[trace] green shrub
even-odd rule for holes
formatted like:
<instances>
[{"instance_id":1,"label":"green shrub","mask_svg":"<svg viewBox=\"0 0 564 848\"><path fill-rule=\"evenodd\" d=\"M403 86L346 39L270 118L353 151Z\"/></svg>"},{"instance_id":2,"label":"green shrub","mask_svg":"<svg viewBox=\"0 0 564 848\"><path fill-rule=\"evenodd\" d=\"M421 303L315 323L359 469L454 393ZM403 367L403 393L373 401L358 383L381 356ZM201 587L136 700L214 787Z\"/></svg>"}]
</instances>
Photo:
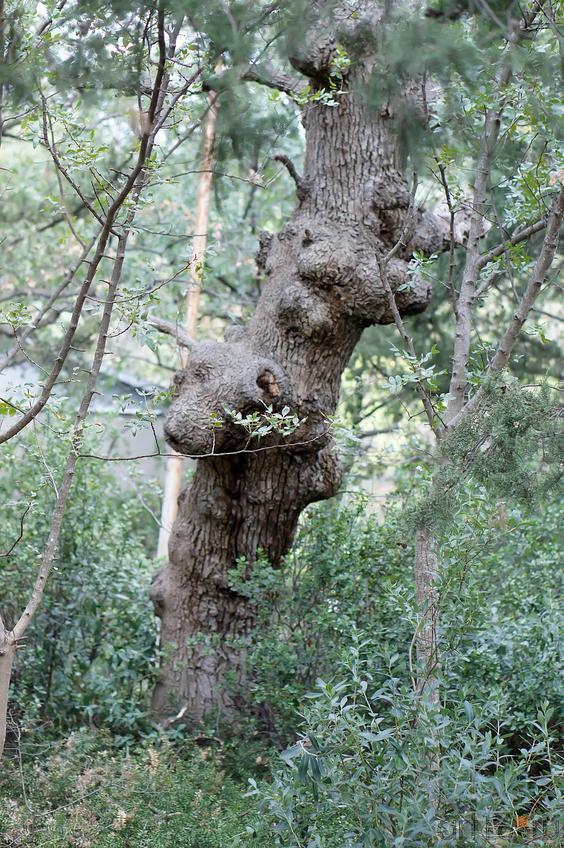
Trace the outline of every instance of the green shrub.
<instances>
[{"instance_id":1,"label":"green shrub","mask_svg":"<svg viewBox=\"0 0 564 848\"><path fill-rule=\"evenodd\" d=\"M126 738L147 724L147 697L153 685L156 667L156 628L148 593L149 580L155 567L151 557L155 533L151 528L152 521L141 501L153 497L147 486L119 487L112 466L92 460L80 460L64 521L59 550L42 604L17 655L11 692L11 713L21 721L46 723L58 731L85 725L103 726ZM69 442L50 436L40 448L32 436L14 447L11 443L3 448L0 481L0 499L3 503L4 541L18 539L20 520L27 505L32 504L24 519L24 534L10 556L2 561L3 574L0 589L0 608L7 625L15 623L29 596L48 531L54 498L53 482L59 478ZM62 424L52 419L53 426Z\"/></svg>"},{"instance_id":2,"label":"green shrub","mask_svg":"<svg viewBox=\"0 0 564 848\"><path fill-rule=\"evenodd\" d=\"M307 511L293 549L278 570L263 559L256 563L248 581L244 561L230 574L233 586L253 600L257 611L257 625L246 642L252 677L242 696L250 700L258 715L260 728L268 730L279 743L284 744L293 733L302 698L318 677L332 672L357 629L392 652L411 640L410 621L401 617L411 592L409 573L412 548L401 537L396 510L390 509L383 525L374 517L366 516L366 501L361 497L342 505L335 501Z\"/></svg>"},{"instance_id":3,"label":"green shrub","mask_svg":"<svg viewBox=\"0 0 564 848\"><path fill-rule=\"evenodd\" d=\"M350 504L328 503L308 511L294 548L279 570L262 561L257 564L249 581L244 580L244 562L232 577L237 589L251 597L257 607L258 625L248 638L248 655L253 677L247 692L258 716L258 726L269 731L278 743L284 746L298 726L301 700L319 676L331 681L339 662L345 658L356 633L386 655L398 654L393 672L408 684L410 646L417 621L413 577L413 546L396 504L390 504L381 523L373 516L366 516L366 503L362 498ZM468 487L448 536L441 538L440 635L445 697L481 704L494 701L504 704L504 728L512 736L515 750L526 741L529 723L545 699L550 704L554 728L562 722L563 682L555 670L559 667L562 582L558 503L546 503L535 513L522 512L511 504L494 502L481 487Z\"/></svg>"},{"instance_id":4,"label":"green shrub","mask_svg":"<svg viewBox=\"0 0 564 848\"><path fill-rule=\"evenodd\" d=\"M554 750L555 742L548 728L551 715L546 705L529 722L531 743L516 756L509 756L504 741L504 721L495 704L486 705L477 713L469 702L450 702L441 710L429 709L415 691L395 674L395 660L378 656L373 646L360 645L350 648L350 658L336 684L321 683L307 710L300 740L281 755L286 763L275 772L273 784L258 785L252 779L250 793L260 799L264 816L276 835L275 844L289 848L463 848L485 848L492 845L556 845L563 798L555 781L560 771ZM537 764L543 771L535 774ZM257 827L266 827L263 819Z\"/></svg>"}]
</instances>

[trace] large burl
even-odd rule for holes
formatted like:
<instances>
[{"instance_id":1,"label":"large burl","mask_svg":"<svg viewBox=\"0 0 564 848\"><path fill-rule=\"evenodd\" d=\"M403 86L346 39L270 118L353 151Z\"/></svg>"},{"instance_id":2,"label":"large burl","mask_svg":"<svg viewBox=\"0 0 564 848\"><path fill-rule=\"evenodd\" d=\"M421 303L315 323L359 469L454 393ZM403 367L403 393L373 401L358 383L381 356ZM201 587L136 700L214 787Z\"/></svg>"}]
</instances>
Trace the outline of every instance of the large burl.
<instances>
[{"instance_id":1,"label":"large burl","mask_svg":"<svg viewBox=\"0 0 564 848\"><path fill-rule=\"evenodd\" d=\"M240 412L244 415L269 408L276 409L293 402L289 381L284 371L274 360L255 355L244 341L228 341L222 342L201 342L191 347L186 368L177 372L174 378L175 394L167 415L164 430L166 440L176 451L185 455L198 456L236 451L243 448L248 439L246 431L232 420L231 411Z\"/></svg>"}]
</instances>

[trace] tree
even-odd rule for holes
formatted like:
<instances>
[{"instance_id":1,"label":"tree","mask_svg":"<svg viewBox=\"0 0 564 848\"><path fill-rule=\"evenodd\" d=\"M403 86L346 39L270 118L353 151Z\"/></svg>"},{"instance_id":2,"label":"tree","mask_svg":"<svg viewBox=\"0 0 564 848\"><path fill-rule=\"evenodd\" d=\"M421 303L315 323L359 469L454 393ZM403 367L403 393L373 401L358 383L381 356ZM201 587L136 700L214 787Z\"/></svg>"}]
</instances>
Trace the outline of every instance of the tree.
<instances>
[{"instance_id":1,"label":"tree","mask_svg":"<svg viewBox=\"0 0 564 848\"><path fill-rule=\"evenodd\" d=\"M401 103L412 117L421 109L416 91L403 90L395 107L372 109L363 95L374 65L375 35L384 25L384 11L368 2L338 5L315 3L306 39L289 56L296 78L255 62L243 76L299 97L305 134L304 174L300 176L291 160L282 159L296 184L297 206L286 226L275 237L262 233L257 261L265 282L255 312L247 326L227 329L224 343L183 341L189 351L188 365L175 376L177 391L165 424L166 440L178 452L199 458L193 482L182 497L169 548L170 563L155 577L152 592L166 655L153 703L157 714L166 714L174 705L192 719L201 719L208 710L233 706L224 684L227 673L244 679L244 657L237 640L253 626L253 605L230 586L229 571L242 557L251 565L260 551L275 565L290 547L299 516L308 504L335 495L342 477L331 434L331 422L338 400L341 376L365 326L393 322L395 309L401 316L423 311L430 299L429 286L422 280L409 282L409 261L415 250L429 256L447 247L448 233L440 220L413 203L406 176L397 116ZM391 309L378 261L386 256L387 285L396 295Z\"/></svg>"}]
</instances>

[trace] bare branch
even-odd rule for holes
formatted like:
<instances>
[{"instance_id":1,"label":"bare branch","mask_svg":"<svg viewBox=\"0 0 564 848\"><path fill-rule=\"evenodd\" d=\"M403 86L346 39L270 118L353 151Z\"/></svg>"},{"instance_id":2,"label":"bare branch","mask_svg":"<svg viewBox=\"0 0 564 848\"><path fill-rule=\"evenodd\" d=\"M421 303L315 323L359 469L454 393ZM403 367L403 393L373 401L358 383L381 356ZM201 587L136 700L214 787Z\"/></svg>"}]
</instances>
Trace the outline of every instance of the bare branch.
<instances>
[{"instance_id":1,"label":"bare branch","mask_svg":"<svg viewBox=\"0 0 564 848\"><path fill-rule=\"evenodd\" d=\"M272 157L274 161L278 161L285 166L295 183L297 191L297 195L300 200L306 196L307 192L307 188L303 179L299 174L292 160L284 154L278 154Z\"/></svg>"},{"instance_id":2,"label":"bare branch","mask_svg":"<svg viewBox=\"0 0 564 848\"><path fill-rule=\"evenodd\" d=\"M248 81L253 82L278 90L291 96L299 94L306 88L307 83L299 78L286 73L275 67L269 63L251 65L244 73L241 78L244 81Z\"/></svg>"},{"instance_id":3,"label":"bare branch","mask_svg":"<svg viewBox=\"0 0 564 848\"><path fill-rule=\"evenodd\" d=\"M458 316L457 294L454 285L454 253L456 241L455 234L455 214L450 191L446 175L446 170L443 163L436 159L439 170L440 178L444 191L449 213L449 256L448 279L448 288L450 293L453 312L456 320L458 320Z\"/></svg>"},{"instance_id":4,"label":"bare branch","mask_svg":"<svg viewBox=\"0 0 564 848\"><path fill-rule=\"evenodd\" d=\"M152 318L146 323L163 333L171 336L176 339L178 345L188 349L193 349L195 342L182 327L169 321L157 318Z\"/></svg>"},{"instance_id":5,"label":"bare branch","mask_svg":"<svg viewBox=\"0 0 564 848\"><path fill-rule=\"evenodd\" d=\"M555 194L550 209L545 237L533 271L532 277L521 298L515 313L500 341L486 374L499 373L507 366L512 350L542 288L543 284L552 265L558 244L561 226L564 214L564 189L561 189L559 194ZM450 423L449 428L457 426L463 418L479 404L484 393L481 387Z\"/></svg>"},{"instance_id":6,"label":"bare branch","mask_svg":"<svg viewBox=\"0 0 564 848\"><path fill-rule=\"evenodd\" d=\"M13 551L23 537L25 517L31 508L31 503L28 503L22 514L20 518L20 528L19 535L10 547L6 552L0 554L0 558L5 558L9 556Z\"/></svg>"}]
</instances>

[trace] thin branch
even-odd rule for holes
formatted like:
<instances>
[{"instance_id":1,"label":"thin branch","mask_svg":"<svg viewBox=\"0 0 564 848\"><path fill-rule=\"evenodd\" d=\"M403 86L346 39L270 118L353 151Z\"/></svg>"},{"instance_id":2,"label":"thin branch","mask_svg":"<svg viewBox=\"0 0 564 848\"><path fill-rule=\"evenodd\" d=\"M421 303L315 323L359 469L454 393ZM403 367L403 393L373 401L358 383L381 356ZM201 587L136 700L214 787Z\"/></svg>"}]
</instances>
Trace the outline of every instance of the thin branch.
<instances>
[{"instance_id":1,"label":"thin branch","mask_svg":"<svg viewBox=\"0 0 564 848\"><path fill-rule=\"evenodd\" d=\"M503 370L506 366L515 343L540 291L553 262L559 240L560 230L564 213L564 189L561 189L559 195L555 194L551 205L546 233L541 250L536 262L532 277L520 301L517 309L510 324L506 330L500 342L489 369L493 373Z\"/></svg>"},{"instance_id":2,"label":"thin branch","mask_svg":"<svg viewBox=\"0 0 564 848\"><path fill-rule=\"evenodd\" d=\"M277 154L272 157L274 161L278 161L285 166L295 183L297 191L297 195L300 200L303 200L307 193L307 187L305 182L298 172L292 160L284 154Z\"/></svg>"},{"instance_id":3,"label":"thin branch","mask_svg":"<svg viewBox=\"0 0 564 848\"><path fill-rule=\"evenodd\" d=\"M507 366L513 348L541 290L544 282L552 265L557 249L564 212L564 188L559 193L554 195L549 214L546 232L540 252L535 264L531 279L524 292L514 315L500 341L495 354L486 372L486 376L500 372ZM450 428L456 427L462 419L478 405L484 395L481 387L450 423Z\"/></svg>"},{"instance_id":4,"label":"thin branch","mask_svg":"<svg viewBox=\"0 0 564 848\"><path fill-rule=\"evenodd\" d=\"M48 124L50 118L45 97L41 93L41 98L43 114L43 140L46 147L50 154L58 174L63 176L79 197L84 207L97 219L100 224L104 225L104 219L95 209L83 193L81 188L72 177L67 169L62 163L55 146L49 139Z\"/></svg>"},{"instance_id":5,"label":"thin branch","mask_svg":"<svg viewBox=\"0 0 564 848\"><path fill-rule=\"evenodd\" d=\"M151 318L146 322L151 326L163 333L172 336L177 341L178 345L188 349L193 349L195 342L182 327L169 321L157 318Z\"/></svg>"},{"instance_id":6,"label":"thin branch","mask_svg":"<svg viewBox=\"0 0 564 848\"><path fill-rule=\"evenodd\" d=\"M480 272L483 268L488 264L511 249L514 246L526 240L531 236L545 229L547 222L546 216L526 227L515 230L510 239L492 249L481 256L477 263L477 267ZM475 297L479 297L480 288L478 290Z\"/></svg>"},{"instance_id":7,"label":"thin branch","mask_svg":"<svg viewBox=\"0 0 564 848\"><path fill-rule=\"evenodd\" d=\"M50 27L53 22L53 16L50 16L40 24L36 31L36 35L40 36ZM56 11L58 12L62 11L62 10L66 4L67 0L62 0L57 4Z\"/></svg>"},{"instance_id":8,"label":"thin branch","mask_svg":"<svg viewBox=\"0 0 564 848\"><path fill-rule=\"evenodd\" d=\"M184 460L190 460L220 458L228 456L239 456L247 454L252 454L275 450L289 450L313 444L324 438L331 432L329 428L308 439L292 443L285 442L278 444L261 446L254 448L245 447L237 450L216 452L212 451L200 454L184 454L161 452L128 456L119 456L115 457L86 453L81 453L79 457L87 459L94 459L107 462L117 462L136 461L141 459L179 457Z\"/></svg>"},{"instance_id":9,"label":"thin branch","mask_svg":"<svg viewBox=\"0 0 564 848\"><path fill-rule=\"evenodd\" d=\"M454 285L454 267L455 233L455 214L450 191L447 179L445 166L436 158L440 176L440 180L443 187L449 212L449 256L448 279L447 283L451 298L451 304L456 321L459 318L457 300L457 294Z\"/></svg>"},{"instance_id":10,"label":"thin branch","mask_svg":"<svg viewBox=\"0 0 564 848\"><path fill-rule=\"evenodd\" d=\"M31 503L28 503L25 509L20 518L20 529L19 534L17 538L6 552L0 554L0 558L4 558L10 556L10 555L23 537L24 529L24 522L28 512L31 508Z\"/></svg>"}]
</instances>

